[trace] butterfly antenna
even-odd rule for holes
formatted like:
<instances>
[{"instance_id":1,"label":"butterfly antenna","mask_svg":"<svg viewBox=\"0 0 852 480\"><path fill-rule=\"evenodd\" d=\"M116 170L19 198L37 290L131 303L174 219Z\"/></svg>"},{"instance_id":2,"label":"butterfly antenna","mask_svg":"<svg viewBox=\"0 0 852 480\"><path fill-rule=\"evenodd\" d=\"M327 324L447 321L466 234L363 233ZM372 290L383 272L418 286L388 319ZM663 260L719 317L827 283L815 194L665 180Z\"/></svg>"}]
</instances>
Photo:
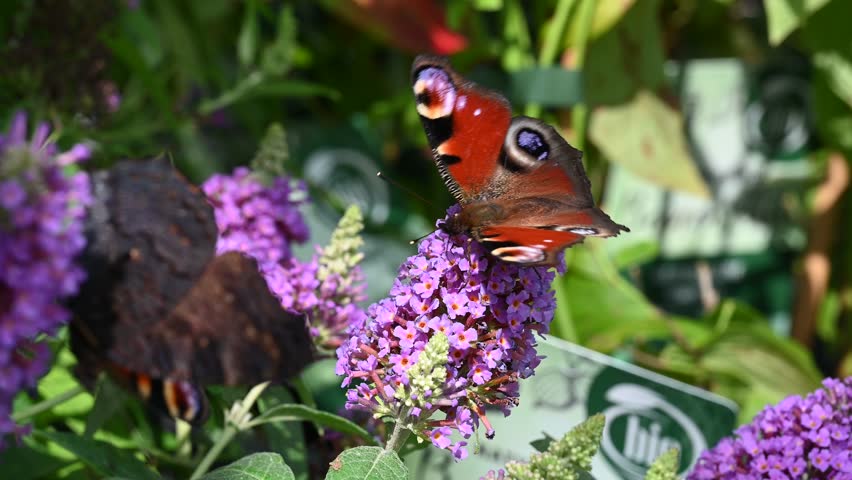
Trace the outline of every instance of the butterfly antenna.
<instances>
[{"instance_id":1,"label":"butterfly antenna","mask_svg":"<svg viewBox=\"0 0 852 480\"><path fill-rule=\"evenodd\" d=\"M434 208L434 204L417 193L411 189L406 187L398 182L388 177L380 171L376 175L381 179L398 188L404 192L416 198L429 206Z\"/></svg>"},{"instance_id":2,"label":"butterfly antenna","mask_svg":"<svg viewBox=\"0 0 852 480\"><path fill-rule=\"evenodd\" d=\"M425 238L434 233L434 230L433 230L415 239L410 240L409 243L410 245L414 245L418 243Z\"/></svg>"}]
</instances>

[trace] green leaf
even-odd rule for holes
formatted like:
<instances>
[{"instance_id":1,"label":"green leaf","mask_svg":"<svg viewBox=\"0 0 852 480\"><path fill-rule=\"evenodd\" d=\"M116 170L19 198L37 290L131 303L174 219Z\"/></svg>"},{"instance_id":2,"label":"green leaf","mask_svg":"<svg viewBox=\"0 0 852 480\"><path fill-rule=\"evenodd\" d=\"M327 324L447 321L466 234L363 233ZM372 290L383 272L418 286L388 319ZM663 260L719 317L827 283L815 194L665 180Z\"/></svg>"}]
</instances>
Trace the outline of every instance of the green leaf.
<instances>
[{"instance_id":1,"label":"green leaf","mask_svg":"<svg viewBox=\"0 0 852 480\"><path fill-rule=\"evenodd\" d=\"M121 409L126 402L127 396L126 392L122 389L106 375L102 375L98 382L95 394L94 406L91 409L86 419L86 425L84 435L90 437L102 427L117 411Z\"/></svg>"},{"instance_id":2,"label":"green leaf","mask_svg":"<svg viewBox=\"0 0 852 480\"><path fill-rule=\"evenodd\" d=\"M310 421L335 430L343 434L356 435L360 437L372 445L377 443L370 433L358 425L351 421L342 417L326 412L299 404L282 404L271 407L252 421L253 424L259 424L277 421L299 421L303 420Z\"/></svg>"},{"instance_id":3,"label":"green leaf","mask_svg":"<svg viewBox=\"0 0 852 480\"><path fill-rule=\"evenodd\" d=\"M79 382L72 372L76 360L68 348L62 348L57 354L56 360L48 374L39 381L38 390L41 397L48 399L57 397L80 386ZM92 410L93 398L87 391L53 407L50 412L55 416L66 417L82 415Z\"/></svg>"},{"instance_id":4,"label":"green leaf","mask_svg":"<svg viewBox=\"0 0 852 480\"><path fill-rule=\"evenodd\" d=\"M840 296L837 291L831 289L826 295L822 301L817 314L817 332L819 337L824 341L829 343L838 338L841 333L839 330L839 326L841 315L843 308Z\"/></svg>"},{"instance_id":5,"label":"green leaf","mask_svg":"<svg viewBox=\"0 0 852 480\"><path fill-rule=\"evenodd\" d=\"M638 90L643 89L654 90L662 84L664 79L663 67L665 58L661 36L659 0L644 0L635 3L615 26L589 44L585 57L584 72L584 92L588 104L592 106L603 105L616 105L629 101ZM621 2L597 2L614 4Z\"/></svg>"},{"instance_id":6,"label":"green leaf","mask_svg":"<svg viewBox=\"0 0 852 480\"><path fill-rule=\"evenodd\" d=\"M808 351L794 341L777 336L764 319L754 318L746 311L744 315L734 313L714 327L718 331L711 340L699 345L698 357L683 351L678 344L669 344L660 355L661 364L673 367L673 371L690 375L702 374L702 381L710 380L713 391L736 401L742 408L739 415L740 420L747 421L767 404L775 403L792 393L804 394L818 388L822 377Z\"/></svg>"},{"instance_id":7,"label":"green leaf","mask_svg":"<svg viewBox=\"0 0 852 480\"><path fill-rule=\"evenodd\" d=\"M207 115L219 109L250 99L260 97L301 97L320 96L335 100L340 99L340 93L330 88L315 83L293 80L269 80L260 72L253 72L234 87L224 92L217 98L204 100L199 106L199 113Z\"/></svg>"},{"instance_id":8,"label":"green leaf","mask_svg":"<svg viewBox=\"0 0 852 480\"><path fill-rule=\"evenodd\" d=\"M297 22L293 13L293 9L291 5L287 5L280 10L277 28L277 34L275 40L262 51L261 66L263 72L268 75L277 76L283 75L289 71L292 66L294 53L295 53L297 29Z\"/></svg>"},{"instance_id":9,"label":"green leaf","mask_svg":"<svg viewBox=\"0 0 852 480\"><path fill-rule=\"evenodd\" d=\"M0 475L4 478L13 478L17 480L26 480L42 478L56 478L56 471L72 463L70 461L53 456L40 445L27 439L25 445L14 445L6 447L0 454Z\"/></svg>"},{"instance_id":10,"label":"green leaf","mask_svg":"<svg viewBox=\"0 0 852 480\"><path fill-rule=\"evenodd\" d=\"M518 0L507 0L503 6L502 13L504 18L503 31L503 45L501 49L501 64L504 70L512 72L525 68L529 68L537 64L532 51L532 44L524 8Z\"/></svg>"},{"instance_id":11,"label":"green leaf","mask_svg":"<svg viewBox=\"0 0 852 480\"><path fill-rule=\"evenodd\" d=\"M119 449L108 443L69 433L44 431L37 430L32 433L38 438L50 440L72 453L81 461L95 470L102 475L144 480L145 479L159 479L158 475L129 452Z\"/></svg>"},{"instance_id":12,"label":"green leaf","mask_svg":"<svg viewBox=\"0 0 852 480\"><path fill-rule=\"evenodd\" d=\"M839 53L835 52L817 52L814 58L814 64L816 68L822 71L832 91L841 99L846 103L847 107L852 107L852 63L845 57Z\"/></svg>"},{"instance_id":13,"label":"green leaf","mask_svg":"<svg viewBox=\"0 0 852 480\"><path fill-rule=\"evenodd\" d=\"M267 422L262 427L268 442L268 449L279 453L287 459L288 464L298 478L306 477L308 473L308 454L302 425L298 423L280 422ZM281 386L271 386L258 401L258 406L261 414L278 405L294 401L293 397L288 389Z\"/></svg>"},{"instance_id":14,"label":"green leaf","mask_svg":"<svg viewBox=\"0 0 852 480\"><path fill-rule=\"evenodd\" d=\"M330 465L326 480L383 480L408 478L408 471L396 453L392 451L386 451L379 447L357 447L345 451L338 456Z\"/></svg>"},{"instance_id":15,"label":"green leaf","mask_svg":"<svg viewBox=\"0 0 852 480\"><path fill-rule=\"evenodd\" d=\"M276 453L263 452L253 454L245 457L229 465L213 471L203 476L201 480L288 480L295 479L294 475L290 468L286 465L282 457Z\"/></svg>"},{"instance_id":16,"label":"green leaf","mask_svg":"<svg viewBox=\"0 0 852 480\"><path fill-rule=\"evenodd\" d=\"M237 55L241 65L246 68L252 65L256 56L259 39L259 35L257 19L257 5L255 1L247 1L242 26L237 41Z\"/></svg>"},{"instance_id":17,"label":"green leaf","mask_svg":"<svg viewBox=\"0 0 852 480\"><path fill-rule=\"evenodd\" d=\"M589 130L590 138L609 160L662 187L689 193L705 198L709 197L709 191L688 150L682 116L663 102L651 92L642 90L638 93L630 103L613 107L600 107L593 113Z\"/></svg>"},{"instance_id":18,"label":"green leaf","mask_svg":"<svg viewBox=\"0 0 852 480\"><path fill-rule=\"evenodd\" d=\"M808 16L814 13L828 3L828 0L765 0L764 4L766 11L768 27L769 40L772 45L779 45L793 31L804 23Z\"/></svg>"},{"instance_id":19,"label":"green leaf","mask_svg":"<svg viewBox=\"0 0 852 480\"><path fill-rule=\"evenodd\" d=\"M493 12L500 11L503 7L503 0L474 0L473 4L475 9L481 11L489 11Z\"/></svg>"},{"instance_id":20,"label":"green leaf","mask_svg":"<svg viewBox=\"0 0 852 480\"><path fill-rule=\"evenodd\" d=\"M636 266L649 261L657 257L660 251L660 246L658 242L650 240L646 240L631 244L620 249L613 253L613 262L616 268L621 269Z\"/></svg>"},{"instance_id":21,"label":"green leaf","mask_svg":"<svg viewBox=\"0 0 852 480\"><path fill-rule=\"evenodd\" d=\"M543 432L544 437L533 441L529 444L539 452L547 451L550 446L556 439L546 433Z\"/></svg>"},{"instance_id":22,"label":"green leaf","mask_svg":"<svg viewBox=\"0 0 852 480\"><path fill-rule=\"evenodd\" d=\"M330 412L340 411L345 405L346 400L344 390L340 388L340 377L334 373L337 360L330 358L315 361L306 367L300 375L300 379L302 380L316 402L319 409Z\"/></svg>"}]
</instances>

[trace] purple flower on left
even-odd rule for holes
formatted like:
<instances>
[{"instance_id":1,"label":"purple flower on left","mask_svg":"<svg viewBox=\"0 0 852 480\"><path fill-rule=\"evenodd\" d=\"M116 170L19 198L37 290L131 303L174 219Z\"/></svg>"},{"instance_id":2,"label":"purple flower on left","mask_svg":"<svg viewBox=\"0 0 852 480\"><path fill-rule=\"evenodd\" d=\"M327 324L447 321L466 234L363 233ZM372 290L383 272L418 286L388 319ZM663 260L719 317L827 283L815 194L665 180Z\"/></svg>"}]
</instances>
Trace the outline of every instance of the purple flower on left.
<instances>
[{"instance_id":1,"label":"purple flower on left","mask_svg":"<svg viewBox=\"0 0 852 480\"><path fill-rule=\"evenodd\" d=\"M9 130L0 136L0 445L5 434L24 432L10 417L13 398L18 392L35 387L38 380L49 368L50 352L46 344L34 341L39 334L52 335L69 320L70 314L59 302L75 294L85 277L85 271L74 262L85 246L84 223L86 208L91 202L89 177L74 166L91 154L85 145L76 145L66 152L60 152L55 144L48 141L49 125L42 123L37 126L30 139L27 135L27 116L20 112L13 117Z\"/></svg>"}]
</instances>

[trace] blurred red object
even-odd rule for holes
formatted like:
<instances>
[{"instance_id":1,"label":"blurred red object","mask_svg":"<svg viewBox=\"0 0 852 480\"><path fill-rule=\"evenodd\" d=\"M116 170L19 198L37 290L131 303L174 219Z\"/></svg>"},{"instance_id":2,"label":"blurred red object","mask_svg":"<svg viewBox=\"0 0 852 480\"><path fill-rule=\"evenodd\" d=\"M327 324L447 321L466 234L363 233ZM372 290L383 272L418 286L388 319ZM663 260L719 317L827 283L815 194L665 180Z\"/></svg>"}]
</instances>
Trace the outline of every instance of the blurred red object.
<instances>
[{"instance_id":1,"label":"blurred red object","mask_svg":"<svg viewBox=\"0 0 852 480\"><path fill-rule=\"evenodd\" d=\"M456 53L466 46L467 40L464 36L449 29L446 24L443 7L433 0L334 0L322 2L330 10L362 30L374 35L395 47L413 53L428 52L445 55Z\"/></svg>"}]
</instances>

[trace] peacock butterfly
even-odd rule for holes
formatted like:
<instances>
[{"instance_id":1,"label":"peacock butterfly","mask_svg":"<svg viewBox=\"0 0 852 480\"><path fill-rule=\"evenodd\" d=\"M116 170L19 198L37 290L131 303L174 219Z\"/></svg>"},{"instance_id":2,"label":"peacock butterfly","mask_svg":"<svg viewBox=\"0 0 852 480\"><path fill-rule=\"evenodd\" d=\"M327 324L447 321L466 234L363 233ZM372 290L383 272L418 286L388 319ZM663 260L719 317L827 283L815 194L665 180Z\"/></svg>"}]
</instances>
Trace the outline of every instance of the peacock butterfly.
<instances>
[{"instance_id":1,"label":"peacock butterfly","mask_svg":"<svg viewBox=\"0 0 852 480\"><path fill-rule=\"evenodd\" d=\"M503 260L528 265L554 265L560 252L590 236L609 237L630 229L617 223L595 206L589 182L581 161L582 153L564 140L553 127L539 120L523 116L512 117L511 106L505 97L466 80L452 69L446 58L421 54L412 65L412 82L417 108L441 176L461 207L460 211L449 218L440 227L449 234L467 233L488 248L493 255Z\"/></svg>"},{"instance_id":2,"label":"peacock butterfly","mask_svg":"<svg viewBox=\"0 0 852 480\"><path fill-rule=\"evenodd\" d=\"M70 326L72 350L78 358L77 376L90 385L99 371L105 370L123 385L137 391L147 402L171 415L197 424L205 419L207 410L202 384L248 385L268 381L282 381L295 375L312 360L312 346L303 315L286 312L270 292L253 259L232 251L216 257L215 250L217 230L213 211L201 191L188 183L164 159L138 162L126 161L93 175L94 202L87 221L87 248L82 258L88 278L69 306L74 314Z\"/></svg>"}]
</instances>

